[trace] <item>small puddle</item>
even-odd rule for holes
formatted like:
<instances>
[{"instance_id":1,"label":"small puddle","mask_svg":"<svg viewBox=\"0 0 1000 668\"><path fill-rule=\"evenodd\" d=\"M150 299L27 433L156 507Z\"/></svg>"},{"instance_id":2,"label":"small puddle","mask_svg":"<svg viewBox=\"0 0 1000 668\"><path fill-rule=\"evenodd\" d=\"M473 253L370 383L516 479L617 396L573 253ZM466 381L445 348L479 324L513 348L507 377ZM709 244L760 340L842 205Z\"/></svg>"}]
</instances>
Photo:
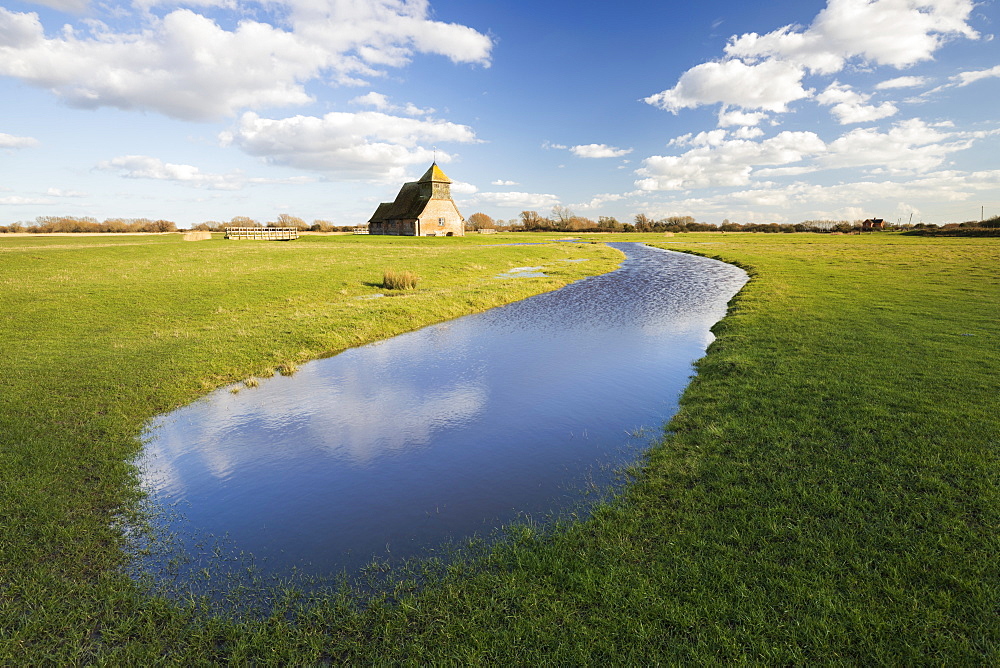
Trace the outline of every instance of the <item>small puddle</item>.
<instances>
[{"instance_id":1,"label":"small puddle","mask_svg":"<svg viewBox=\"0 0 1000 668\"><path fill-rule=\"evenodd\" d=\"M615 468L637 461L650 441L629 434L658 434L674 412L696 361L713 338L709 328L725 314L727 302L747 280L743 270L714 260L622 242L627 258L618 271L577 282L557 291L371 344L303 365L294 376L262 379L258 388L222 389L151 423L141 466L142 484L161 513L159 531L173 535L178 549L189 557L188 576L204 564L198 551L226 559L248 554L265 573L281 575L296 571L318 576L356 570L376 557L390 560L420 555L448 540L483 534L526 513L538 517L579 505L583 491L609 488ZM146 565L152 572L163 566L151 559ZM519 276L539 268L522 267Z\"/></svg>"},{"instance_id":2,"label":"small puddle","mask_svg":"<svg viewBox=\"0 0 1000 668\"><path fill-rule=\"evenodd\" d=\"M520 278L543 277L548 276L544 272L545 267L541 266L535 267L520 267L512 268L496 276L495 278L502 279ZM561 262L572 263L588 261L586 258L580 258L578 259L565 259L559 261Z\"/></svg>"},{"instance_id":3,"label":"small puddle","mask_svg":"<svg viewBox=\"0 0 1000 668\"><path fill-rule=\"evenodd\" d=\"M496 276L496 278L504 279L515 278L540 277L544 277L547 275L541 270L545 267L540 266L536 267L520 267L512 268Z\"/></svg>"}]
</instances>

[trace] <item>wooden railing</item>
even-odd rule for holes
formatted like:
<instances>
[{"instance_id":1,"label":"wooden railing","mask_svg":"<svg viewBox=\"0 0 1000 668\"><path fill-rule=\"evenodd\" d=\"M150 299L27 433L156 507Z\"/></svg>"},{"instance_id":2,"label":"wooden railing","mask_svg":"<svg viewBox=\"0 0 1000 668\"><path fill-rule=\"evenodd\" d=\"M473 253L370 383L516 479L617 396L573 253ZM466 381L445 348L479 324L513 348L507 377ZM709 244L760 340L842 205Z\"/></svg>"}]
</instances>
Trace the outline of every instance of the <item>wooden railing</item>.
<instances>
[{"instance_id":1,"label":"wooden railing","mask_svg":"<svg viewBox=\"0 0 1000 668\"><path fill-rule=\"evenodd\" d=\"M241 240L245 239L252 240L293 240L299 238L299 232L297 228L278 228L256 227L227 227L225 230L225 239Z\"/></svg>"}]
</instances>

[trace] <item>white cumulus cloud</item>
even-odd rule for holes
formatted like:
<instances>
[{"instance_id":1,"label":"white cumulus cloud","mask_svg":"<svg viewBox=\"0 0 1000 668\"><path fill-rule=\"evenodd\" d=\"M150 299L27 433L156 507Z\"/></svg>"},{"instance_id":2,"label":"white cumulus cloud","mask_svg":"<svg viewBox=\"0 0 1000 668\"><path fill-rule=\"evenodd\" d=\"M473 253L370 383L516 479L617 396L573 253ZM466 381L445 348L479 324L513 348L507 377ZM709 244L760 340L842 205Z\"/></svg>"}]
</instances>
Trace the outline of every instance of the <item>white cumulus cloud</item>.
<instances>
[{"instance_id":1,"label":"white cumulus cloud","mask_svg":"<svg viewBox=\"0 0 1000 668\"><path fill-rule=\"evenodd\" d=\"M575 145L569 149L576 157L587 158L607 158L620 157L631 153L633 149L623 149L602 144Z\"/></svg>"},{"instance_id":2,"label":"white cumulus cloud","mask_svg":"<svg viewBox=\"0 0 1000 668\"><path fill-rule=\"evenodd\" d=\"M734 59L721 62L711 62L698 65L684 73L673 88L645 98L645 102L675 113L682 109L718 103L728 106L783 113L791 102L808 97L809 93L802 85L804 70L801 66L785 61L769 60L756 64L750 64Z\"/></svg>"},{"instance_id":3,"label":"white cumulus cloud","mask_svg":"<svg viewBox=\"0 0 1000 668\"><path fill-rule=\"evenodd\" d=\"M81 14L87 10L90 4L89 0L31 0L35 3L65 12L73 14Z\"/></svg>"},{"instance_id":4,"label":"white cumulus cloud","mask_svg":"<svg viewBox=\"0 0 1000 668\"><path fill-rule=\"evenodd\" d=\"M678 190L722 186L744 186L750 183L754 167L792 164L825 152L826 144L813 132L793 132L785 131L771 138L759 142L743 139L719 140L717 136L700 140L696 137L686 141L697 147L677 156L652 156L643 161L643 166L635 172L643 179L635 181L639 190Z\"/></svg>"},{"instance_id":5,"label":"white cumulus cloud","mask_svg":"<svg viewBox=\"0 0 1000 668\"><path fill-rule=\"evenodd\" d=\"M917 118L896 123L888 132L881 132L873 128L866 128L853 130L828 144L828 153L820 159L819 164L827 168L862 167L878 167L891 172L910 171L924 172L940 166L951 153L969 148L973 142L972 138L956 132L944 132Z\"/></svg>"},{"instance_id":6,"label":"white cumulus cloud","mask_svg":"<svg viewBox=\"0 0 1000 668\"><path fill-rule=\"evenodd\" d=\"M981 80L989 78L996 78L1000 77L1000 65L984 70L962 72L951 79L956 82L959 87L963 87Z\"/></svg>"},{"instance_id":7,"label":"white cumulus cloud","mask_svg":"<svg viewBox=\"0 0 1000 668\"><path fill-rule=\"evenodd\" d=\"M451 192L457 195L470 195L478 192L478 188L474 185L470 183L458 181L452 181L450 188Z\"/></svg>"},{"instance_id":8,"label":"white cumulus cloud","mask_svg":"<svg viewBox=\"0 0 1000 668\"><path fill-rule=\"evenodd\" d=\"M362 106L369 106L381 111L386 111L391 110L393 106L386 95L372 91L364 95L353 98L349 103Z\"/></svg>"},{"instance_id":9,"label":"white cumulus cloud","mask_svg":"<svg viewBox=\"0 0 1000 668\"><path fill-rule=\"evenodd\" d=\"M787 112L789 104L813 95L803 82L807 73L829 75L841 71L851 61L902 68L933 58L935 52L950 38L976 39L980 35L967 23L974 5L972 0L830 0L808 28L789 25L766 34L748 33L730 38L722 60L699 64L683 73L674 87L645 98L645 102L675 113L682 109L714 104L758 112ZM846 103L835 112L848 122L859 122L851 119L890 114L890 105L863 109ZM720 126L738 124L720 113Z\"/></svg>"},{"instance_id":10,"label":"white cumulus cloud","mask_svg":"<svg viewBox=\"0 0 1000 668\"><path fill-rule=\"evenodd\" d=\"M925 85L929 82L926 77L918 76L903 76L894 78L881 82L875 86L876 90L883 90L905 88L911 88Z\"/></svg>"},{"instance_id":11,"label":"white cumulus cloud","mask_svg":"<svg viewBox=\"0 0 1000 668\"><path fill-rule=\"evenodd\" d=\"M15 196L8 196L0 197L0 205L32 205L51 204L52 200L34 197Z\"/></svg>"},{"instance_id":12,"label":"white cumulus cloud","mask_svg":"<svg viewBox=\"0 0 1000 668\"><path fill-rule=\"evenodd\" d=\"M46 194L54 197L75 198L86 197L87 193L80 191L67 190L51 187L47 189Z\"/></svg>"},{"instance_id":13,"label":"white cumulus cloud","mask_svg":"<svg viewBox=\"0 0 1000 668\"><path fill-rule=\"evenodd\" d=\"M893 103L885 102L879 105L873 105L867 104L871 96L854 91L851 87L835 81L815 98L820 104L832 107L831 111L841 125L869 122L895 115L899 110Z\"/></svg>"},{"instance_id":14,"label":"white cumulus cloud","mask_svg":"<svg viewBox=\"0 0 1000 668\"><path fill-rule=\"evenodd\" d=\"M620 201L628 197L628 194L612 193L604 193L593 196L589 201L575 205L578 208L586 210L599 208L600 207L607 203Z\"/></svg>"},{"instance_id":15,"label":"white cumulus cloud","mask_svg":"<svg viewBox=\"0 0 1000 668\"><path fill-rule=\"evenodd\" d=\"M673 145L694 147L680 155L650 156L636 172L638 189L649 191L671 191L710 187L741 187L753 185L765 178L793 176L833 169L861 168L873 173L926 173L941 166L951 154L969 148L975 140L1000 134L1000 130L969 132L955 131L946 126L928 124L918 118L896 123L885 132L875 128L861 128L849 131L831 142L825 142L813 132L783 132L773 137L758 141L740 138L737 132L730 136L719 130L693 136L685 135L674 140Z\"/></svg>"},{"instance_id":16,"label":"white cumulus cloud","mask_svg":"<svg viewBox=\"0 0 1000 668\"><path fill-rule=\"evenodd\" d=\"M930 59L948 38L961 36L973 40L979 36L967 22L974 5L973 0L830 0L806 30L791 25L764 35L751 33L732 38L726 48L727 56L746 59L776 58L796 63L816 72L830 74L841 70L849 59L859 58L866 62L902 68Z\"/></svg>"},{"instance_id":17,"label":"white cumulus cloud","mask_svg":"<svg viewBox=\"0 0 1000 668\"><path fill-rule=\"evenodd\" d=\"M39 143L37 139L30 137L12 135L4 133L0 133L0 149L17 149L33 147L38 145Z\"/></svg>"},{"instance_id":18,"label":"white cumulus cloud","mask_svg":"<svg viewBox=\"0 0 1000 668\"><path fill-rule=\"evenodd\" d=\"M456 62L488 65L493 40L468 27L431 20L427 0L371 0L364 2L297 0L277 0L272 7L286 16L280 26L248 19L237 12L235 28L227 30L210 17L190 9L174 9L161 17L149 12L138 13L133 31L116 31L100 21L89 20L80 27L68 26L54 36L48 36L37 13L14 12L0 6L0 74L50 90L72 106L151 110L184 120L203 120L231 116L244 109L301 105L312 101L305 84L317 80L329 83L360 83L359 77L380 75L386 67L401 67L417 53L435 53Z\"/></svg>"},{"instance_id":19,"label":"white cumulus cloud","mask_svg":"<svg viewBox=\"0 0 1000 668\"><path fill-rule=\"evenodd\" d=\"M436 109L430 108L421 108L411 103L400 106L393 104L387 96L376 92L371 92L365 95L357 97L351 100L350 103L361 106L369 106L381 111L391 113L403 113L410 116L427 116L434 113Z\"/></svg>"},{"instance_id":20,"label":"white cumulus cloud","mask_svg":"<svg viewBox=\"0 0 1000 668\"><path fill-rule=\"evenodd\" d=\"M224 145L235 145L248 154L262 158L271 163L331 173L343 179L396 181L404 179L409 166L430 163L434 158L434 151L425 145L441 142L469 143L478 141L472 129L467 126L439 120L406 118L372 111L355 113L331 112L322 117L298 116L281 119L263 118L252 112L244 113L233 129L222 134L220 138ZM452 156L438 150L437 157L438 162L449 162Z\"/></svg>"},{"instance_id":21,"label":"white cumulus cloud","mask_svg":"<svg viewBox=\"0 0 1000 668\"><path fill-rule=\"evenodd\" d=\"M299 176L282 178L260 177L249 177L239 170L224 174L204 172L196 166L185 164L168 163L158 158L144 155L126 155L97 163L95 169L115 174L123 178L166 181L190 187L217 190L240 190L247 184L299 184L316 182L316 178L308 176ZM85 196L84 192L66 191L50 188L48 194L61 197L74 197Z\"/></svg>"},{"instance_id":22,"label":"white cumulus cloud","mask_svg":"<svg viewBox=\"0 0 1000 668\"><path fill-rule=\"evenodd\" d=\"M744 126L742 127L756 126L768 117L767 113L757 112L745 112L738 110L730 110L724 107L720 109L718 117L718 125L723 128L733 126Z\"/></svg>"},{"instance_id":23,"label":"white cumulus cloud","mask_svg":"<svg viewBox=\"0 0 1000 668\"><path fill-rule=\"evenodd\" d=\"M506 207L531 210L546 209L559 204L560 200L557 196L550 194L529 193L523 192L483 192L475 195L474 200L479 203L485 203L500 207Z\"/></svg>"},{"instance_id":24,"label":"white cumulus cloud","mask_svg":"<svg viewBox=\"0 0 1000 668\"><path fill-rule=\"evenodd\" d=\"M240 174L219 174L205 173L193 165L167 163L157 158L143 155L126 155L98 163L97 169L115 173L124 178L170 181L193 187L223 190L236 190L241 188L246 179Z\"/></svg>"},{"instance_id":25,"label":"white cumulus cloud","mask_svg":"<svg viewBox=\"0 0 1000 668\"><path fill-rule=\"evenodd\" d=\"M1000 188L1000 169L969 172L946 170L923 173L909 178L887 177L877 180L868 177L862 180L847 180L831 185L801 182L785 184L761 183L743 190L638 204L640 208L659 217L669 210L692 210L700 212L698 217L725 217L738 222L798 222L809 219L853 220L876 216L894 220L898 217L906 223L910 210L939 207L942 202L962 202L977 201L983 194ZM924 222L950 222L954 219L931 219ZM788 218L788 212L793 209L798 212L793 218Z\"/></svg>"},{"instance_id":26,"label":"white cumulus cloud","mask_svg":"<svg viewBox=\"0 0 1000 668\"><path fill-rule=\"evenodd\" d=\"M733 134L734 137L740 139L754 139L765 134L763 130L758 127L744 126L738 128Z\"/></svg>"}]
</instances>

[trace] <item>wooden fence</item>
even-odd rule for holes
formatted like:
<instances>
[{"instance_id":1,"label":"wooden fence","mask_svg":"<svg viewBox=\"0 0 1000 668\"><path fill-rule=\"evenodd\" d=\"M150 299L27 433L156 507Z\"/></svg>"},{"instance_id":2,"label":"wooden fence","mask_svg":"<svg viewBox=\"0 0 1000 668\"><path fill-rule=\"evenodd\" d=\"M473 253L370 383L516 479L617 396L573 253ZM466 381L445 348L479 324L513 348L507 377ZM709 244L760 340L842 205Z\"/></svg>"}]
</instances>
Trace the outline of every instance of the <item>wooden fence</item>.
<instances>
[{"instance_id":1,"label":"wooden fence","mask_svg":"<svg viewBox=\"0 0 1000 668\"><path fill-rule=\"evenodd\" d=\"M289 228L245 227L227 227L225 230L225 238L236 240L293 240L299 238L299 232L297 228Z\"/></svg>"}]
</instances>

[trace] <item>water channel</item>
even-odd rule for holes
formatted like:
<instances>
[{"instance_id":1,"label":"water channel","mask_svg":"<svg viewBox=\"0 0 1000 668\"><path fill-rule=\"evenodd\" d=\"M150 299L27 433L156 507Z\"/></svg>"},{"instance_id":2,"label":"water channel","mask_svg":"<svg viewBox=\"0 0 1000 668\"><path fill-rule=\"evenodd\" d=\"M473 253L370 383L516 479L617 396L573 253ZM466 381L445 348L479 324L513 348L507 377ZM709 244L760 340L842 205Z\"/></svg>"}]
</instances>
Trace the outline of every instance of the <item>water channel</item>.
<instances>
[{"instance_id":1,"label":"water channel","mask_svg":"<svg viewBox=\"0 0 1000 668\"><path fill-rule=\"evenodd\" d=\"M375 556L389 560L420 555L444 541L485 533L522 515L542 516L578 505L585 490L608 488L614 469L637 461L650 441L634 435L661 433L692 373L692 364L712 341L711 326L725 314L727 303L747 280L743 270L714 260L627 243L611 244L628 255L620 268L517 303L429 327L303 365L293 377L275 376L234 394L225 388L153 421L140 465L143 484L156 507L171 509L158 520L190 555L217 538L227 551L252 555L257 567L277 575L295 570L320 576L361 567ZM516 273L495 280L525 280Z\"/></svg>"}]
</instances>

